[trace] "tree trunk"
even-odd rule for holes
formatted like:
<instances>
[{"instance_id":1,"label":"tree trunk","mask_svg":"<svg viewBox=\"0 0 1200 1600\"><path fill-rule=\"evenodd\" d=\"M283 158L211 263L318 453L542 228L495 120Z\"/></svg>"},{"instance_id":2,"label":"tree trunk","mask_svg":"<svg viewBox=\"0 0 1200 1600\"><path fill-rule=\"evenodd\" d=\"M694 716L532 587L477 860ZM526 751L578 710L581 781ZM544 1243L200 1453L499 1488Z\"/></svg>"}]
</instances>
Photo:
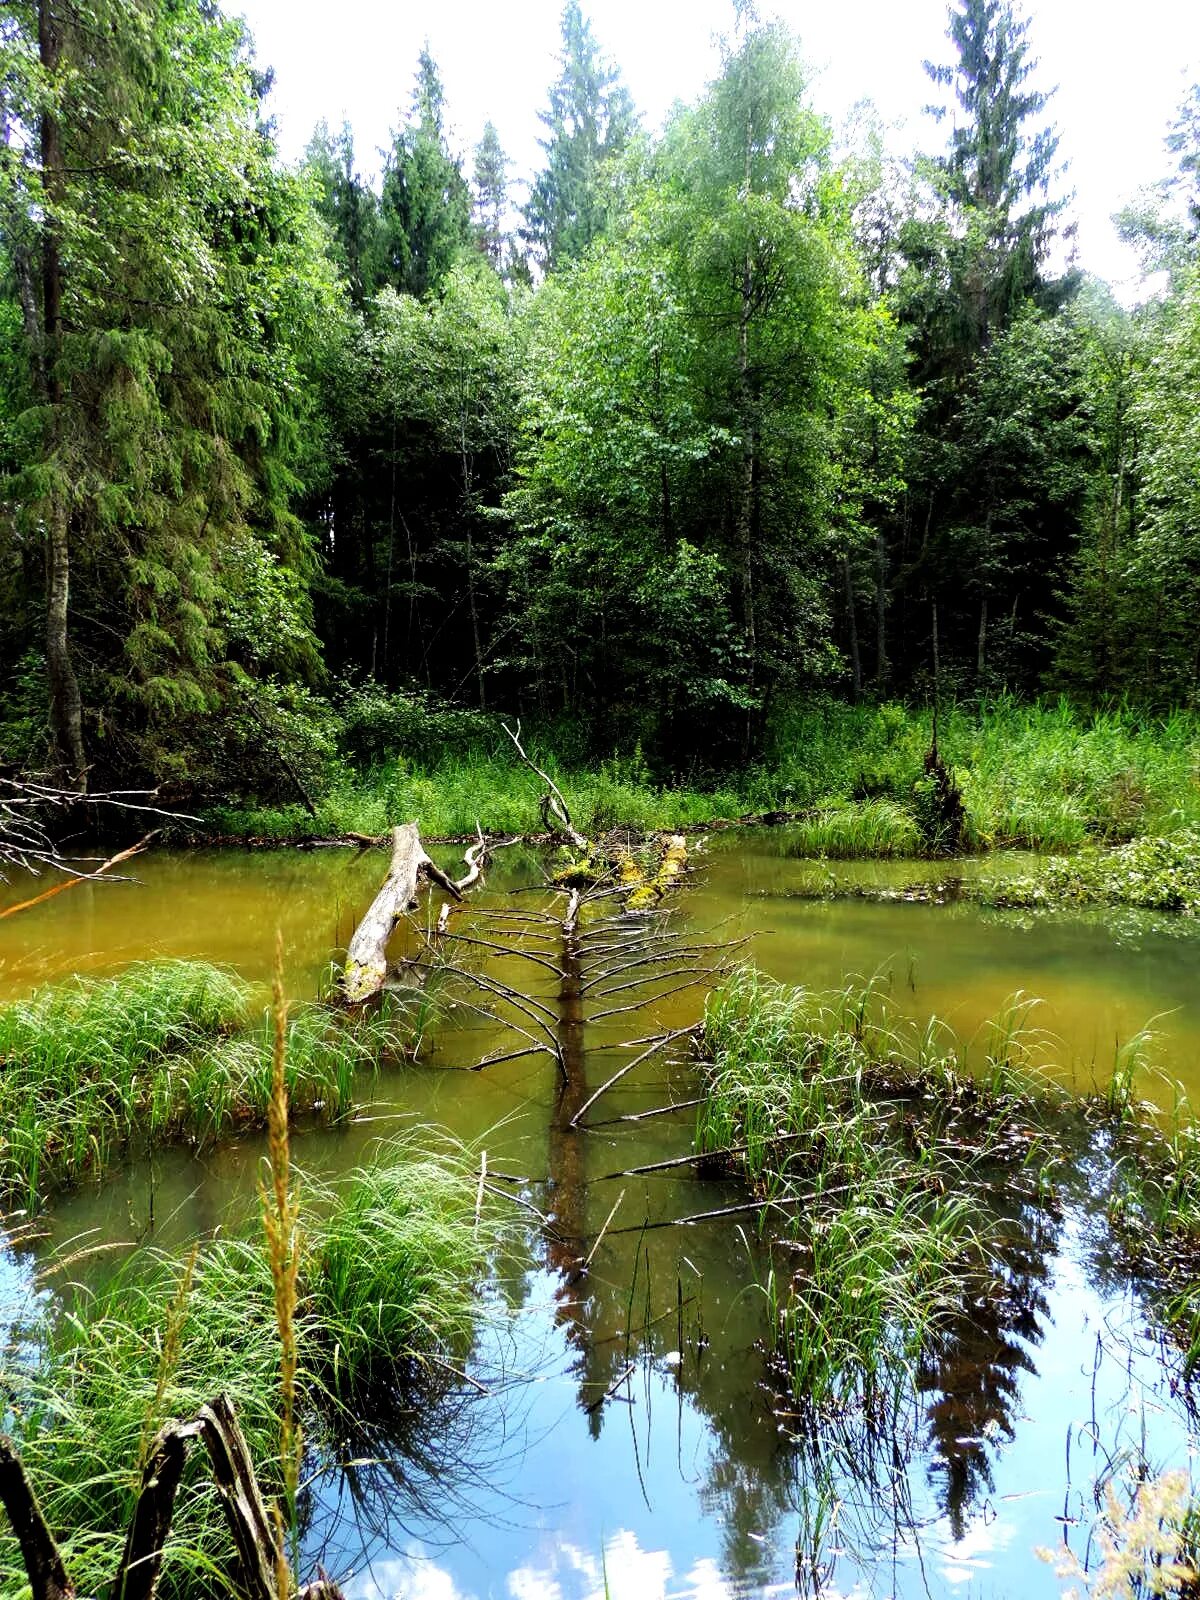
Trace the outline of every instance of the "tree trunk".
<instances>
[{"instance_id":1,"label":"tree trunk","mask_svg":"<svg viewBox=\"0 0 1200 1600\"><path fill-rule=\"evenodd\" d=\"M979 626L977 644L977 677L982 680L986 667L986 655L988 612L988 598L985 593L981 601Z\"/></svg>"},{"instance_id":2,"label":"tree trunk","mask_svg":"<svg viewBox=\"0 0 1200 1600\"><path fill-rule=\"evenodd\" d=\"M856 701L862 696L862 676L856 620L856 612L850 561L848 552L843 552L842 561L852 673L853 696Z\"/></svg>"},{"instance_id":3,"label":"tree trunk","mask_svg":"<svg viewBox=\"0 0 1200 1600\"><path fill-rule=\"evenodd\" d=\"M392 856L388 875L351 938L341 985L343 998L350 1004L359 1004L379 993L383 986L387 970L386 949L397 922L415 899L419 876L430 877L455 898L461 898L461 890L427 855L420 841L418 825L415 821L392 829Z\"/></svg>"},{"instance_id":4,"label":"tree trunk","mask_svg":"<svg viewBox=\"0 0 1200 1600\"><path fill-rule=\"evenodd\" d=\"M46 511L46 577L47 611L46 637L50 721L58 766L65 778L65 786L86 792L86 761L83 748L81 700L69 646L70 519L61 488L53 488ZM63 202L64 166L58 117L49 109L43 109L40 126L40 157L47 212L42 225L42 359L49 418L47 443L53 455L57 450L61 428L62 386L58 368L62 322L62 275L56 210ZM52 81L57 74L62 50L62 34L53 16L49 0L40 0L38 11L39 56L46 78Z\"/></svg>"},{"instance_id":5,"label":"tree trunk","mask_svg":"<svg viewBox=\"0 0 1200 1600\"><path fill-rule=\"evenodd\" d=\"M875 611L876 633L876 687L881 690L890 678L890 665L887 654L886 639L886 546L882 530L877 530L875 542Z\"/></svg>"}]
</instances>

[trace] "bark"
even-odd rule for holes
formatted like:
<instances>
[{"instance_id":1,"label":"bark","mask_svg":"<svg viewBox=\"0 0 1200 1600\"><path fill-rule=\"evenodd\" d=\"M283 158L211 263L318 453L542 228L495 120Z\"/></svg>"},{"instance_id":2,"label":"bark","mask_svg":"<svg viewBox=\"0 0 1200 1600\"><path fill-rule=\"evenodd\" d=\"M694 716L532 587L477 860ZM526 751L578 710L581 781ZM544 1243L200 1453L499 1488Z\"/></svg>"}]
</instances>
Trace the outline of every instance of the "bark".
<instances>
[{"instance_id":1,"label":"bark","mask_svg":"<svg viewBox=\"0 0 1200 1600\"><path fill-rule=\"evenodd\" d=\"M842 562L850 653L851 657L853 693L855 701L861 697L862 689L862 675L856 619L856 609L850 561L848 553L843 553Z\"/></svg>"},{"instance_id":2,"label":"bark","mask_svg":"<svg viewBox=\"0 0 1200 1600\"><path fill-rule=\"evenodd\" d=\"M977 677L982 678L986 668L986 653L988 618L988 599L985 594L981 601L979 626L977 642Z\"/></svg>"},{"instance_id":3,"label":"bark","mask_svg":"<svg viewBox=\"0 0 1200 1600\"><path fill-rule=\"evenodd\" d=\"M70 514L60 489L54 489L46 513L46 577L47 607L46 638L50 720L59 766L70 788L86 792L86 762L83 748L81 699L69 647ZM58 369L62 323L62 272L56 212L64 199L64 162L58 116L44 108L40 123L40 158L47 213L42 226L42 357L45 373L45 395L50 413L51 449L56 449L63 395ZM48 0L40 0L38 11L39 55L46 78L53 81L61 59L62 35Z\"/></svg>"},{"instance_id":4,"label":"bark","mask_svg":"<svg viewBox=\"0 0 1200 1600\"><path fill-rule=\"evenodd\" d=\"M276 1582L276 1541L257 1482L247 1444L228 1398L221 1394L199 1412L200 1434L207 1449L216 1485L239 1556L241 1586L249 1600L279 1600Z\"/></svg>"},{"instance_id":5,"label":"bark","mask_svg":"<svg viewBox=\"0 0 1200 1600\"><path fill-rule=\"evenodd\" d=\"M164 1425L154 1440L143 1474L140 1492L128 1533L124 1553L113 1584L113 1600L152 1600L162 1566L164 1547L170 1530L176 1498L191 1439L196 1435L196 1425L185 1426L173 1421Z\"/></svg>"},{"instance_id":6,"label":"bark","mask_svg":"<svg viewBox=\"0 0 1200 1600\"><path fill-rule=\"evenodd\" d=\"M877 530L875 544L875 610L876 632L876 688L883 688L890 676L890 665L887 654L886 637L886 546L882 530Z\"/></svg>"},{"instance_id":7,"label":"bark","mask_svg":"<svg viewBox=\"0 0 1200 1600\"><path fill-rule=\"evenodd\" d=\"M67 1574L56 1544L48 1528L19 1458L6 1440L0 1437L0 1498L17 1538L25 1564L33 1600L73 1600L75 1589Z\"/></svg>"},{"instance_id":8,"label":"bark","mask_svg":"<svg viewBox=\"0 0 1200 1600\"><path fill-rule=\"evenodd\" d=\"M421 843L417 822L412 822L392 829L392 856L388 875L351 938L341 985L343 998L350 1004L360 1004L381 991L387 972L386 949L397 922L415 901L419 878L430 877L456 899L461 898L461 890L427 855Z\"/></svg>"}]
</instances>

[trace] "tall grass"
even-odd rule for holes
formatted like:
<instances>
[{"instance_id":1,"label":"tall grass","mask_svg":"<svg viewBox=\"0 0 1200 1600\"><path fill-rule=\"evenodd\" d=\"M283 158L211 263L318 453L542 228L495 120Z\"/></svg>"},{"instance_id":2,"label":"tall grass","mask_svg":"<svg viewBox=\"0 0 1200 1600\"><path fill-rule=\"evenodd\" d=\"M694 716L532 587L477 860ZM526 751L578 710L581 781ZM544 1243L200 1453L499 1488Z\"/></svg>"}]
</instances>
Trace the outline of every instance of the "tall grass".
<instances>
[{"instance_id":1,"label":"tall grass","mask_svg":"<svg viewBox=\"0 0 1200 1600\"><path fill-rule=\"evenodd\" d=\"M1064 700L1025 703L1004 697L979 707L951 706L940 715L938 743L964 794L969 847L1013 846L1066 850L1090 840L1118 842L1146 833L1170 834L1200 822L1200 717L1189 711L1154 720L1126 707L1085 713ZM761 761L734 773L697 778L650 770L639 754L602 762L595 768L557 762L552 746L536 752L568 797L576 824L589 835L620 824L650 828L681 828L748 813L814 810L808 848L833 854L893 854L921 848L917 791L932 733L930 712L893 703L854 706L823 700L786 707L775 715ZM398 748L357 772L343 765L332 769L314 818L300 808L215 810L210 822L218 833L283 840L310 834L381 833L398 817L417 817L428 837L470 835L478 821L489 831L524 832L537 827L538 781L518 764L498 730L494 739L430 762L427 751Z\"/></svg>"},{"instance_id":2,"label":"tall grass","mask_svg":"<svg viewBox=\"0 0 1200 1600\"><path fill-rule=\"evenodd\" d=\"M136 1252L106 1286L92 1293L81 1288L40 1331L36 1359L8 1373L4 1424L13 1435L80 1593L99 1593L116 1565L136 1493L135 1467L141 1442L168 1416L187 1418L218 1391L228 1393L238 1413L266 1495L286 1497L285 1466L280 1457L280 1348L271 1260L258 1238L225 1236L205 1243L186 1261L148 1250ZM305 1184L308 1225L299 1256L292 1326L298 1361L295 1373L296 1416L303 1421L308 1476L332 1459L347 1407L368 1414L401 1391L418 1401L417 1379L445 1383L447 1366L465 1358L477 1314L472 1288L495 1234L490 1225L476 1229L474 1184L460 1153L429 1154L397 1141L332 1193ZM161 1593L168 1596L205 1597L234 1592L226 1570L229 1536L208 1474L187 1474L168 1546ZM19 1571L22 1563L8 1526L0 1528L0 1572ZM171 1341L171 1359L163 1363L165 1338Z\"/></svg>"},{"instance_id":3,"label":"tall grass","mask_svg":"<svg viewBox=\"0 0 1200 1600\"><path fill-rule=\"evenodd\" d=\"M706 1152L728 1152L764 1203L764 1224L785 1246L760 1285L770 1304L776 1354L800 1417L859 1407L869 1415L895 1409L911 1388L917 1364L990 1277L992 1255L980 1198L1000 1170L1015 1190L1039 1191L1052 1150L1041 1129L1043 1103L1060 1092L1042 1087L1030 1065L1026 1009L1015 1003L986 1036L981 1074L968 1074L955 1040L934 1024L920 1032L892 1023L877 984L821 995L771 982L745 968L708 998L703 1037L705 1096L699 1113L698 1144Z\"/></svg>"},{"instance_id":4,"label":"tall grass","mask_svg":"<svg viewBox=\"0 0 1200 1600\"><path fill-rule=\"evenodd\" d=\"M129 1144L213 1140L240 1126L264 1125L272 1093L273 1025L269 1015L251 1018L249 986L228 970L200 962L173 961L134 965L112 979L78 979L39 990L28 999L0 1005L0 1200L35 1206L51 1192L103 1171ZM390 1007L365 1017L345 1017L314 1004L299 1008L288 1018L286 1032L286 1090L292 1111L336 1118L351 1108L355 1073L413 1045L413 1028L406 1012Z\"/></svg>"}]
</instances>

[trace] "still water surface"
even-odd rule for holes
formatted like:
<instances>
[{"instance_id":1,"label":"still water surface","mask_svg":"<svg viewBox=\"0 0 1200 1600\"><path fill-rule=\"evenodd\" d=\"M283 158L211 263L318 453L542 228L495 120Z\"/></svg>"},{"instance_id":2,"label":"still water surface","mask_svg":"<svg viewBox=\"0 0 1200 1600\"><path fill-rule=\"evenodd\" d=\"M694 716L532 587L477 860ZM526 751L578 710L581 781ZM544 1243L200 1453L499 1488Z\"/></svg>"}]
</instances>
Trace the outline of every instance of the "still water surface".
<instances>
[{"instance_id":1,"label":"still water surface","mask_svg":"<svg viewBox=\"0 0 1200 1600\"><path fill-rule=\"evenodd\" d=\"M904 1449L866 1471L862 1442L849 1429L797 1446L776 1422L762 1350L765 1302L752 1286L766 1265L749 1216L660 1229L644 1226L739 1202L737 1187L679 1173L612 1176L690 1150L692 1109L635 1123L613 1119L693 1098L696 1083L686 1055L657 1055L595 1106L592 1130L572 1130L554 1064L538 1056L467 1072L504 1037L479 1014L460 1007L440 1020L418 1063L385 1072L363 1117L347 1127L304 1131L295 1142L300 1166L331 1178L363 1161L392 1127L443 1128L487 1151L488 1166L522 1178L511 1189L580 1243L565 1251L532 1219L482 1294L484 1314L467 1384L427 1426L415 1456L372 1441L391 1465L317 1480L308 1545L358 1600L592 1600L595 1596L728 1598L817 1591L811 1553L820 1545L824 1596L1057 1596L1061 1586L1032 1550L1068 1540L1085 1554L1096 1478L1133 1452L1157 1468L1190 1464L1194 1441L1183 1397L1134 1293L1106 1272L1082 1207L1052 1222L1013 1211L1010 1318L1000 1327L982 1307L943 1368L927 1373ZM676 915L688 935L728 941L752 933L747 955L773 976L822 988L880 973L896 1007L920 1022L936 1011L967 1040L1018 991L1039 997L1046 1069L1088 1085L1110 1066L1116 1044L1156 1017L1158 1062L1200 1099L1200 999L1194 939L1167 919L991 913L970 905L808 899L830 869L788 856L786 834L726 835L709 843ZM0 994L78 971L107 971L152 956L209 957L266 982L277 926L284 932L288 989L297 999L317 992L379 879L382 856L324 852L164 854L137 862L138 883L85 886L0 926ZM195 1156L175 1151L133 1164L54 1207L46 1249L81 1236L177 1243L250 1214L261 1149L251 1138ZM585 1029L587 1082L594 1089L631 1056L620 1042L696 1020L701 986ZM511 852L494 866L480 909L541 903L518 892L541 880L536 859ZM894 862L837 868L838 879L880 889L945 878L946 867ZM552 1003L555 978L518 958L488 958L487 972ZM28 1290L30 1258L0 1255L0 1300ZM1163 1083L1148 1075L1142 1092L1168 1098ZM586 1272L577 1266L612 1217Z\"/></svg>"}]
</instances>

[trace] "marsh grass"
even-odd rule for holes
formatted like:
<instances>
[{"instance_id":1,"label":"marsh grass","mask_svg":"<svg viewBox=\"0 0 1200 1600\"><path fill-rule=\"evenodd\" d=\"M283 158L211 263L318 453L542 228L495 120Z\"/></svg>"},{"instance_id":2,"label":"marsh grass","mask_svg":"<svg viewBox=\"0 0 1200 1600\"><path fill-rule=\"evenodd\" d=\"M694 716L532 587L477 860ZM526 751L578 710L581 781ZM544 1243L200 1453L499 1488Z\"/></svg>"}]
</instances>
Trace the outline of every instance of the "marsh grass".
<instances>
[{"instance_id":1,"label":"marsh grass","mask_svg":"<svg viewBox=\"0 0 1200 1600\"><path fill-rule=\"evenodd\" d=\"M653 773L638 752L590 766L557 760L554 734L531 744L536 758L567 793L574 821L588 836L616 825L675 830L748 813L813 811L798 828L811 850L835 855L919 853L923 762L932 734L930 712L894 703L855 706L819 699L777 710L760 763L730 774ZM944 707L939 724L939 746L961 789L967 811L966 848L1014 846L1063 851L1093 840L1120 842L1148 832L1167 835L1200 823L1200 717L1188 711L1155 720L1124 706L1088 713L1061 699L1024 703L1004 697L980 706ZM279 840L354 832L381 834L399 817L418 817L425 837L472 835L477 821L488 831L521 833L537 828L538 781L515 762L499 727L490 740L481 724L475 744L432 762L425 747L397 748L358 771L342 764L331 770L314 818L301 808L217 808L209 819L217 834Z\"/></svg>"},{"instance_id":2,"label":"marsh grass","mask_svg":"<svg viewBox=\"0 0 1200 1600\"><path fill-rule=\"evenodd\" d=\"M951 1327L969 1298L991 1285L995 1252L989 1233L987 1193L1000 1180L1008 1193L1038 1196L1060 1152L1048 1128L1065 1094L1036 1075L1030 1003L1017 996L982 1039L982 1060L973 1072L949 1031L934 1023L919 1031L892 1019L879 981L823 995L774 983L745 968L708 998L702 1046L706 1095L699 1114L698 1143L702 1151L737 1151L735 1164L764 1202L763 1221L779 1245L761 1288L768 1299L776 1360L790 1390L792 1426L855 1407L872 1417L895 1411L911 1391L918 1363Z\"/></svg>"},{"instance_id":3,"label":"marsh grass","mask_svg":"<svg viewBox=\"0 0 1200 1600\"><path fill-rule=\"evenodd\" d=\"M1017 994L966 1048L936 1020L921 1030L890 1017L884 985L877 981L824 995L780 985L744 968L709 997L701 1046L705 1098L698 1114L698 1148L736 1152L731 1163L763 1201L762 1226L777 1245L761 1289L768 1299L778 1367L791 1392L791 1424L852 1409L893 1414L911 1397L914 1366L932 1355L965 1306L1003 1292L1003 1212L1014 1204L1053 1219L1068 1195L1105 1226L1095 1245L1106 1271L1116 1267L1140 1292L1183 1351L1185 1372L1200 1371L1200 1132L1180 1089L1166 1112L1136 1097L1152 1069L1152 1033L1145 1029L1118 1050L1108 1082L1086 1094L1058 1083L1043 1069L1045 1038L1035 1026L1036 1002Z\"/></svg>"},{"instance_id":4,"label":"marsh grass","mask_svg":"<svg viewBox=\"0 0 1200 1600\"><path fill-rule=\"evenodd\" d=\"M1200 828L1191 825L1172 838L1144 837L1106 851L1092 847L1069 857L1044 862L1037 873L979 885L976 892L985 903L1001 907L1044 909L1100 905L1129 906L1144 910L1178 913L1192 918L1200 914Z\"/></svg>"},{"instance_id":5,"label":"marsh grass","mask_svg":"<svg viewBox=\"0 0 1200 1600\"><path fill-rule=\"evenodd\" d=\"M54 1191L100 1173L129 1146L185 1140L204 1144L240 1127L264 1125L272 1095L273 1023L269 1013L251 1017L251 989L229 970L201 962L172 961L135 965L113 978L82 978L38 990L29 999L0 1005L0 1199L33 1207ZM345 1017L317 1004L297 1008L287 1019L285 1086L292 1112L336 1119L351 1109L355 1075L415 1046L414 1017L392 1003L364 1017Z\"/></svg>"},{"instance_id":6,"label":"marsh grass","mask_svg":"<svg viewBox=\"0 0 1200 1600\"><path fill-rule=\"evenodd\" d=\"M135 1494L134 1466L143 1440L168 1416L188 1417L221 1390L235 1405L266 1495L287 1502L289 1464L281 1455L280 1341L271 1254L255 1236L210 1239L184 1260L151 1249L136 1250L104 1287L63 1289L57 1312L36 1328L34 1357L7 1361L3 1424L13 1434L80 1593L98 1593L116 1565ZM297 1253L296 1299L289 1318L296 1355L294 1390L297 1423L303 1423L308 1477L337 1456L338 1442L356 1417L399 1408L419 1411L469 1351L477 1310L473 1288L498 1231L489 1212L478 1230L470 1158L450 1147L439 1153L396 1140L334 1190L303 1179L307 1225ZM207 1596L227 1593L228 1533L208 1475L198 1470L185 1476L164 1570L164 1596ZM0 1528L0 1572L21 1570L14 1538L7 1526Z\"/></svg>"}]
</instances>

